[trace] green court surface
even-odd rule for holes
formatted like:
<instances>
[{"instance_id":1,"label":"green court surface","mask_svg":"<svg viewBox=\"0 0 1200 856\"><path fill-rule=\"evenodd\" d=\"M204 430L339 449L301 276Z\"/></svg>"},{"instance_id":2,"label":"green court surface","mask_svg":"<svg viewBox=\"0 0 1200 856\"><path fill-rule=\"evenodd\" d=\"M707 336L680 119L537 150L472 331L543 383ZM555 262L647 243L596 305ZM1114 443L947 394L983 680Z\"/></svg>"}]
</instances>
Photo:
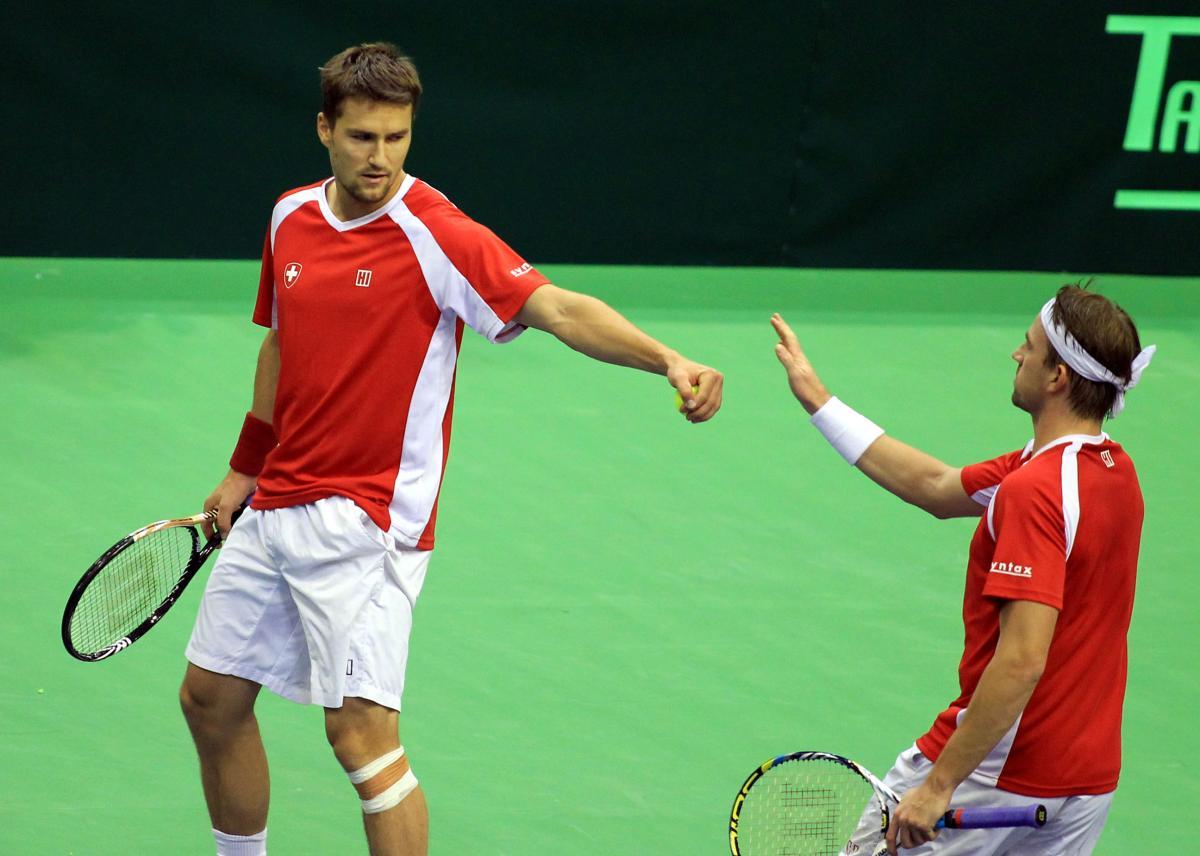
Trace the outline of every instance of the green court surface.
<instances>
[{"instance_id":1,"label":"green court surface","mask_svg":"<svg viewBox=\"0 0 1200 856\"><path fill-rule=\"evenodd\" d=\"M467 332L458 377L454 441L439 512L438 545L417 611L402 731L431 806L432 854L724 854L729 806L745 775L770 755L803 748L841 752L882 773L955 694L963 568L974 521L939 522L887 495L843 463L806 422L773 355L769 313L784 312L831 389L899 437L957 465L1023 446L1029 418L1009 405L1014 348L1044 301L1066 274L544 267L558 284L604 297L654 336L727 373L726 406L713 423L691 427L672 411L673 394L661 378L590 362L536 331L498 348ZM152 519L194 513L221 475L247 403L261 330L249 323L258 263L0 259L0 380L5 487L0 533L5 618L0 624L0 854L205 854L213 851L193 752L175 697L204 575L153 633L116 658L89 666L69 659L58 640L62 605L81 571L118 536ZM1200 802L1197 670L1200 535L1192 517L1200 472L1195 449L1200 408L1200 281L1107 276L1096 286L1128 308L1158 355L1111 431L1138 463L1147 509L1127 694L1123 779L1098 854L1171 853L1192 834L1186 807ZM272 766L271 853L365 853L355 795L324 742L321 712L264 695L258 711Z\"/></svg>"}]
</instances>

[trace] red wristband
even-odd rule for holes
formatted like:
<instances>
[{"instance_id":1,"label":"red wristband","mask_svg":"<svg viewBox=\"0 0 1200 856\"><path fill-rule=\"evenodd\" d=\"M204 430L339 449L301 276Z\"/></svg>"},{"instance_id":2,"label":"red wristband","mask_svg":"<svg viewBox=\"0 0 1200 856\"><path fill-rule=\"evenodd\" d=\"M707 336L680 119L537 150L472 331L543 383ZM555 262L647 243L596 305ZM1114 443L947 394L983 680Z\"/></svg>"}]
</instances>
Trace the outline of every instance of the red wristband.
<instances>
[{"instance_id":1,"label":"red wristband","mask_svg":"<svg viewBox=\"0 0 1200 856\"><path fill-rule=\"evenodd\" d=\"M261 473L267 455L277 444L277 438L272 425L255 417L247 412L237 444L229 463L232 469L245 475L256 476Z\"/></svg>"}]
</instances>

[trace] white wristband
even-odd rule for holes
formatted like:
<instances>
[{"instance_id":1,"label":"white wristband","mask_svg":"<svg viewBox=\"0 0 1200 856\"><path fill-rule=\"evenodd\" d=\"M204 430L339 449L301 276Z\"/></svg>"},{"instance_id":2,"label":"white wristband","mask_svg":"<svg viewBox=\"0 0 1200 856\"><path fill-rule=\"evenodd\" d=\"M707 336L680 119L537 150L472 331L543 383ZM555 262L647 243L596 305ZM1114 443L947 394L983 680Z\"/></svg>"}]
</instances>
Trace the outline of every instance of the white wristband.
<instances>
[{"instance_id":1,"label":"white wristband","mask_svg":"<svg viewBox=\"0 0 1200 856\"><path fill-rule=\"evenodd\" d=\"M845 404L836 397L833 397L812 415L811 422L842 457L853 466L872 443L884 433L883 429L867 418Z\"/></svg>"}]
</instances>

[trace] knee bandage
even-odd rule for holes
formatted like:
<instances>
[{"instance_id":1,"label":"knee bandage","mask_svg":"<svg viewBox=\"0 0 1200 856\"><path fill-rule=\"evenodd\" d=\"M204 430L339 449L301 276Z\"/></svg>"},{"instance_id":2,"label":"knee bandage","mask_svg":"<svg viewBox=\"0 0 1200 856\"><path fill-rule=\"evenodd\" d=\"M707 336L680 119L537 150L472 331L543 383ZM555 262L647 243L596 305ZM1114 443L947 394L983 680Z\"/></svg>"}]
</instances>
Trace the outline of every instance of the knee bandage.
<instances>
[{"instance_id":1,"label":"knee bandage","mask_svg":"<svg viewBox=\"0 0 1200 856\"><path fill-rule=\"evenodd\" d=\"M413 773L405 756L402 746L347 774L361 798L363 812L369 814L382 812L397 805L417 787L418 781Z\"/></svg>"}]
</instances>

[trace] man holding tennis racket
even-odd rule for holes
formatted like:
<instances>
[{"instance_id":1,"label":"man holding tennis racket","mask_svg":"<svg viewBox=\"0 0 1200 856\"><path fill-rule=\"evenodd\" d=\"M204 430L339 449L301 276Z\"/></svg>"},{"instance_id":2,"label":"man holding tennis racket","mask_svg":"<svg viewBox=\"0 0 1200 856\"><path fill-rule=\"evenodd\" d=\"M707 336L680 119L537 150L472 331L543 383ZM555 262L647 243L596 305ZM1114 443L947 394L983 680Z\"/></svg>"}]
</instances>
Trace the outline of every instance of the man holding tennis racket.
<instances>
[{"instance_id":1,"label":"man holding tennis racket","mask_svg":"<svg viewBox=\"0 0 1200 856\"><path fill-rule=\"evenodd\" d=\"M1032 416L1034 438L1021 450L963 468L954 468L893 438L826 390L787 323L777 314L771 320L780 340L775 349L794 393L823 435L845 459L886 490L940 518L981 516L970 547L964 601L965 648L959 667L960 694L911 748L902 753L883 781L902 796L887 833L888 850L918 847L921 854L1088 854L1094 848L1104 824L1120 770L1120 732L1127 663L1127 643L1144 506L1130 457L1100 429L1104 419L1117 416L1155 351L1153 346L1142 350L1135 325L1126 313L1105 297L1077 286L1064 286L1041 310L1013 355L1017 365L1011 401ZM1043 803L1049 818L1044 827L955 832L939 837L933 826L951 802L959 806ZM858 853L857 833L845 852Z\"/></svg>"},{"instance_id":2,"label":"man holding tennis racket","mask_svg":"<svg viewBox=\"0 0 1200 856\"><path fill-rule=\"evenodd\" d=\"M472 221L436 190L403 171L421 88L415 68L390 45L368 43L339 52L321 70L323 101L316 132L329 153L333 178L282 195L272 213L253 321L269 329L259 354L252 402L226 476L203 506L219 510L218 529L229 534L206 588L191 641L181 701L199 753L203 786L219 855L252 856L265 853L269 771L253 708L262 685L293 701L324 706L326 735L359 797L371 854L424 854L428 848L426 803L399 739L399 717L412 615L433 546L437 503L449 443L455 372L464 324L494 343L510 341L532 326L595 359L664 375L685 401L681 411L692 424L709 420L721 406L723 375L660 344L597 299L557 288L486 228ZM253 494L250 505L230 532L230 514Z\"/></svg>"}]
</instances>

